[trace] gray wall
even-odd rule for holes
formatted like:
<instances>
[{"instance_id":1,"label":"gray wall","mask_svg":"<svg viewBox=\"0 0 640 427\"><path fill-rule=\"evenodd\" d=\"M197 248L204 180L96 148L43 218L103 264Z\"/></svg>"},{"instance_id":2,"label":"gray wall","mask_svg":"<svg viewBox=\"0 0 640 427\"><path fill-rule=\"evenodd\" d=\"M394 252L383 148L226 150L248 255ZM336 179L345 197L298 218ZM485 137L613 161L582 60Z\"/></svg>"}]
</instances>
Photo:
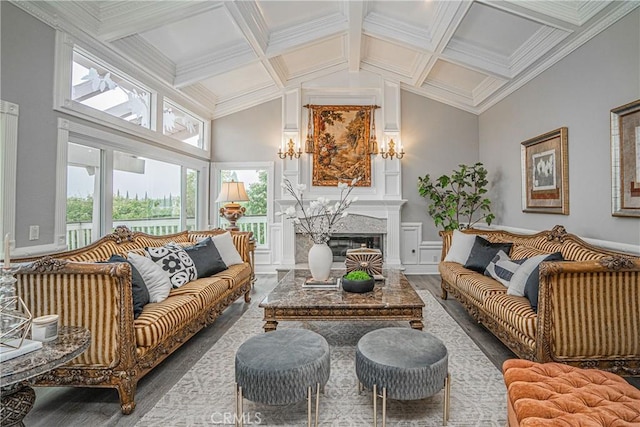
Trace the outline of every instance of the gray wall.
<instances>
[{"instance_id":1,"label":"gray wall","mask_svg":"<svg viewBox=\"0 0 640 427\"><path fill-rule=\"evenodd\" d=\"M53 110L54 49L55 33L52 28L7 2L0 2L0 9L2 33L1 41L0 96L3 100L19 104L20 109L17 154L16 247L51 244L54 240L55 170L57 127L56 121L57 115ZM40 225L40 239L36 241L28 241L29 225Z\"/></svg>"},{"instance_id":2,"label":"gray wall","mask_svg":"<svg viewBox=\"0 0 640 427\"><path fill-rule=\"evenodd\" d=\"M282 104L281 99L276 99L246 110L214 120L212 126L212 161L216 162L235 161L272 161L279 160L277 153L282 136Z\"/></svg>"},{"instance_id":3,"label":"gray wall","mask_svg":"<svg viewBox=\"0 0 640 427\"><path fill-rule=\"evenodd\" d=\"M479 121L479 143L480 159L490 171L494 186L491 191L500 224L536 230L547 229L556 224L563 224L569 232L586 237L640 245L640 218L619 218L611 216L610 110L640 98L640 10L636 10L581 47L530 82L481 115ZM570 216L527 213L521 212L521 179L520 154L521 142L563 126L568 126L568 141L570 204Z\"/></svg>"},{"instance_id":4,"label":"gray wall","mask_svg":"<svg viewBox=\"0 0 640 427\"><path fill-rule=\"evenodd\" d=\"M409 201L402 207L401 222L423 222L423 241L439 241L438 231L427 211L427 200L419 196L417 188L418 178L429 174L433 177L438 177L443 174L448 174L460 164L473 164L479 160L478 130L478 116L406 91L401 92L402 141L407 153L402 160L402 190L403 198Z\"/></svg>"}]
</instances>

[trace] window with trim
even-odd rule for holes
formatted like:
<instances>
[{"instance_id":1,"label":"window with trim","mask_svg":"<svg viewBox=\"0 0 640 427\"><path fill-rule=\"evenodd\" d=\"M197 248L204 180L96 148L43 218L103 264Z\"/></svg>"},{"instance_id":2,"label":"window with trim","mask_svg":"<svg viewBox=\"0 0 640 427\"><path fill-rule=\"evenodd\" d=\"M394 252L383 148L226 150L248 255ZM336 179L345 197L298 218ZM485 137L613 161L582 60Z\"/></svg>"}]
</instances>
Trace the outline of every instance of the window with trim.
<instances>
[{"instance_id":1,"label":"window with trim","mask_svg":"<svg viewBox=\"0 0 640 427\"><path fill-rule=\"evenodd\" d=\"M271 209L273 198L271 192L273 177L273 162L257 162L244 164L228 163L214 164L217 184L216 196L220 190L222 182L227 182L233 180L237 182L243 182L245 189L250 200L245 202L239 202L246 210L244 216L239 219L236 225L243 231L252 231L258 247L265 247L269 245L269 225L272 214ZM228 224L228 220L218 216L219 225L223 228ZM219 211L225 203L216 203L215 212Z\"/></svg>"},{"instance_id":2,"label":"window with trim","mask_svg":"<svg viewBox=\"0 0 640 427\"><path fill-rule=\"evenodd\" d=\"M148 141L176 149L187 155L202 158L209 158L211 121L205 118L208 114L201 105L186 94L163 84L143 70L134 66L123 57L114 54L110 49L96 45L86 46L61 31L57 30L54 85L54 109Z\"/></svg>"},{"instance_id":3,"label":"window with trim","mask_svg":"<svg viewBox=\"0 0 640 427\"><path fill-rule=\"evenodd\" d=\"M203 205L199 200L206 197L204 179L208 174L201 174L207 167L206 162L201 162L201 168L181 165L170 160L168 152L164 160L135 154L126 150L115 149L99 141L91 143L77 142L72 135L67 145L67 168L66 235L68 248L73 249L87 245L119 225L126 225L129 229L155 235L176 233L182 230L204 228L205 216L199 208Z\"/></svg>"},{"instance_id":4,"label":"window with trim","mask_svg":"<svg viewBox=\"0 0 640 427\"><path fill-rule=\"evenodd\" d=\"M71 99L86 106L145 128L151 128L151 98L150 91L122 75L110 67L101 64L96 60L92 59L90 55L76 48L73 53Z\"/></svg>"},{"instance_id":5,"label":"window with trim","mask_svg":"<svg viewBox=\"0 0 640 427\"><path fill-rule=\"evenodd\" d=\"M165 99L163 103L163 134L193 146L203 148L204 142L204 121L185 109L172 102Z\"/></svg>"}]
</instances>

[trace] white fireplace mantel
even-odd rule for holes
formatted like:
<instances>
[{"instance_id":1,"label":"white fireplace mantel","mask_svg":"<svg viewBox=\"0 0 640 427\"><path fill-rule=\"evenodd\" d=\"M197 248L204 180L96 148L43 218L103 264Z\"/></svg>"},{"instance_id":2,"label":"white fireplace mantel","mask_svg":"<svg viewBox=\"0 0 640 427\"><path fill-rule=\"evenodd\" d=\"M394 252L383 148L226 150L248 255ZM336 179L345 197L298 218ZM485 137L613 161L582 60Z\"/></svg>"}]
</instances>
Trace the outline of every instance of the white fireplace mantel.
<instances>
[{"instance_id":1,"label":"white fireplace mantel","mask_svg":"<svg viewBox=\"0 0 640 427\"><path fill-rule=\"evenodd\" d=\"M386 219L387 227L385 239L386 245L386 250L384 254L385 267L401 267L400 250L400 237L401 233L400 220L400 213L402 205L408 201L404 199L388 200L370 199L360 200L360 199L350 205L347 211L350 214L364 215L375 218ZM293 221L282 218L282 263L285 265L295 265L295 230ZM280 199L275 202L284 210L290 206L294 206L296 201L292 199Z\"/></svg>"}]
</instances>

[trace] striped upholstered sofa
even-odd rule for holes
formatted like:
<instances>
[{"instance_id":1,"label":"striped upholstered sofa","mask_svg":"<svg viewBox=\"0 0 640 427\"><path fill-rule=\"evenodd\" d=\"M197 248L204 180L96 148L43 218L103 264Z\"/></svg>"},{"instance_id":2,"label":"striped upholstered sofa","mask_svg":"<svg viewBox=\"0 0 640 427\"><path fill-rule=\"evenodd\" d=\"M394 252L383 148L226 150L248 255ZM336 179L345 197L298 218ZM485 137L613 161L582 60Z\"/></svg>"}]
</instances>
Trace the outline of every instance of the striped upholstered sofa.
<instances>
[{"instance_id":1,"label":"striped upholstered sofa","mask_svg":"<svg viewBox=\"0 0 640 427\"><path fill-rule=\"evenodd\" d=\"M55 313L60 316L60 325L84 326L91 331L91 344L85 352L68 364L38 378L36 385L51 386L109 387L118 389L122 413L129 414L134 410L136 385L141 378L202 328L212 323L223 310L244 294L244 301L249 302L253 276L253 233L232 231L232 240L244 262L212 276L198 279L172 290L165 301L145 305L140 315L134 321L131 276L131 269L128 263L100 263L115 254L125 256L129 252L143 253L145 247L158 247L173 241L184 246L192 245L202 238L226 232L219 229L209 231L185 232L162 236L153 236L138 232L131 232L125 227L118 227L115 232L86 247L77 250L57 253L43 258L15 260L26 263L18 274L17 291L35 317Z\"/></svg>"},{"instance_id":2,"label":"striped upholstered sofa","mask_svg":"<svg viewBox=\"0 0 640 427\"><path fill-rule=\"evenodd\" d=\"M562 226L556 226L552 230L530 235L521 235L499 230L465 230L465 233L480 234L489 242L513 242L510 254L511 259L517 260L547 253L561 252L565 261L548 261L540 264L537 314L526 297L509 295L505 286L492 278L466 268L459 263L441 261L439 265L443 300L450 294L457 298L471 315L493 333L519 357L539 362L560 362L580 367L597 368L629 376L640 375L640 258L630 255L598 248L588 244L574 235L568 234ZM452 232L440 232L443 239L442 261L452 245Z\"/></svg>"}]
</instances>

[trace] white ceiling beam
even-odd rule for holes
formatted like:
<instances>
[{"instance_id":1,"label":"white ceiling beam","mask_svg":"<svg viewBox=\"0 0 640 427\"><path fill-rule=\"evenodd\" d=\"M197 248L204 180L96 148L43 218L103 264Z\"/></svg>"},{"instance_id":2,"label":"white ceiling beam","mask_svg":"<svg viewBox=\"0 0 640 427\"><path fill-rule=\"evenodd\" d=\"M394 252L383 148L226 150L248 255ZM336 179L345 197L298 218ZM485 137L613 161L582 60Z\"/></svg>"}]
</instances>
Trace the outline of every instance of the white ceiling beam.
<instances>
[{"instance_id":1,"label":"white ceiling beam","mask_svg":"<svg viewBox=\"0 0 640 427\"><path fill-rule=\"evenodd\" d=\"M433 52L437 55L443 51L455 33L473 3L473 1L465 0L458 2L439 2L438 5L436 18L434 20L434 35L436 35L433 40L434 44ZM435 62L436 61L429 61L423 70L417 72L413 81L414 87L420 87L427 78L429 73Z\"/></svg>"},{"instance_id":2,"label":"white ceiling beam","mask_svg":"<svg viewBox=\"0 0 640 427\"><path fill-rule=\"evenodd\" d=\"M269 41L268 46L265 52L266 56L273 57L294 50L303 45L312 44L334 36L338 34L344 34L348 29L348 24L347 17L341 13L335 13L324 17L286 28L286 29L272 32L269 36Z\"/></svg>"},{"instance_id":3,"label":"white ceiling beam","mask_svg":"<svg viewBox=\"0 0 640 427\"><path fill-rule=\"evenodd\" d=\"M101 40L109 42L132 35L141 33L199 14L203 13L222 6L224 2L200 1L121 1L117 2L106 2L101 11L101 22L97 37Z\"/></svg>"},{"instance_id":4,"label":"white ceiling beam","mask_svg":"<svg viewBox=\"0 0 640 427\"><path fill-rule=\"evenodd\" d=\"M268 28L259 8L254 1L244 1L240 2L225 2L225 6L230 15L261 62L277 87L281 89L285 87L286 76L282 75L271 63L266 55L269 37Z\"/></svg>"},{"instance_id":5,"label":"white ceiling beam","mask_svg":"<svg viewBox=\"0 0 640 427\"><path fill-rule=\"evenodd\" d=\"M360 69L361 54L362 46L362 34L364 14L364 6L363 1L348 1L348 17L349 21L348 38L348 56L349 72L358 72Z\"/></svg>"},{"instance_id":6,"label":"white ceiling beam","mask_svg":"<svg viewBox=\"0 0 640 427\"><path fill-rule=\"evenodd\" d=\"M257 57L253 49L244 42L239 42L204 55L200 55L194 59L181 62L176 65L176 73L174 81L174 86L180 88L233 70L249 64L256 61Z\"/></svg>"}]
</instances>

